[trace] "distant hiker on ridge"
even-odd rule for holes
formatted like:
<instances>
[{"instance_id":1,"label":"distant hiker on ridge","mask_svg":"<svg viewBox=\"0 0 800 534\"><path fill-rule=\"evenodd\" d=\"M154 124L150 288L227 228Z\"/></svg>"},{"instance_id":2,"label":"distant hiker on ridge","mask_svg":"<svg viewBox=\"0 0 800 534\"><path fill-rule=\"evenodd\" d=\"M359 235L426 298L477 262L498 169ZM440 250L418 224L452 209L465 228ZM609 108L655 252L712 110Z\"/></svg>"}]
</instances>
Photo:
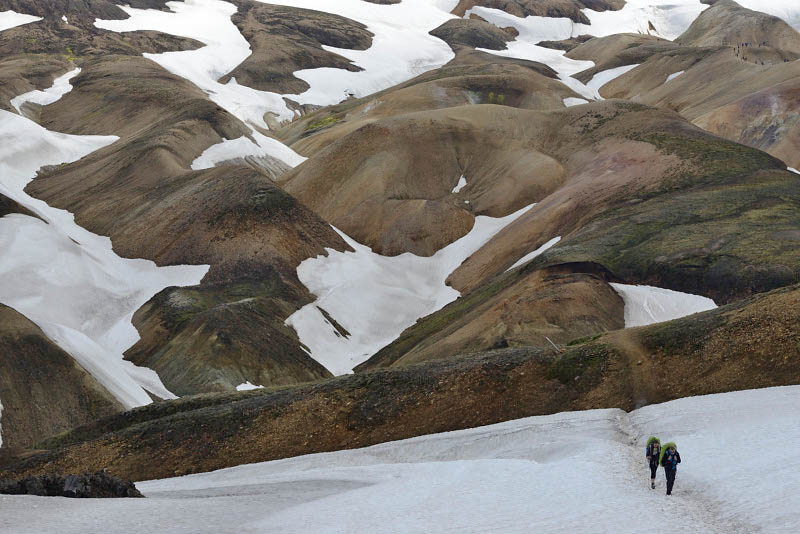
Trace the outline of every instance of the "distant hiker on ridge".
<instances>
[{"instance_id":1,"label":"distant hiker on ridge","mask_svg":"<svg viewBox=\"0 0 800 534\"><path fill-rule=\"evenodd\" d=\"M648 440L646 450L646 458L649 464L651 476L651 489L655 489L655 480L661 452L661 443L659 438L651 436Z\"/></svg>"},{"instance_id":2,"label":"distant hiker on ridge","mask_svg":"<svg viewBox=\"0 0 800 534\"><path fill-rule=\"evenodd\" d=\"M660 463L664 468L666 480L666 495L671 495L675 480L677 466L681 461L680 455L677 450L675 442L669 442L663 446Z\"/></svg>"}]
</instances>

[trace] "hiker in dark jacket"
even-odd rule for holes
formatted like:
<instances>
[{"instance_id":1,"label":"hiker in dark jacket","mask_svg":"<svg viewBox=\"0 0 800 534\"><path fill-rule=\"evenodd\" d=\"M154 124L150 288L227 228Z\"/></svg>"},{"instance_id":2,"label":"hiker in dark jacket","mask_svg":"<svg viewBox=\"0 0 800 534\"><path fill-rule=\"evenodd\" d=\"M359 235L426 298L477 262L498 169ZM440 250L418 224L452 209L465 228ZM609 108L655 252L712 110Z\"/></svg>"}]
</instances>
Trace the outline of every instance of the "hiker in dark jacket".
<instances>
[{"instance_id":1,"label":"hiker in dark jacket","mask_svg":"<svg viewBox=\"0 0 800 534\"><path fill-rule=\"evenodd\" d=\"M677 466L681 461L680 455L677 450L675 442L669 442L663 446L660 463L664 468L666 480L666 494L671 495L675 480Z\"/></svg>"},{"instance_id":2,"label":"hiker in dark jacket","mask_svg":"<svg viewBox=\"0 0 800 534\"><path fill-rule=\"evenodd\" d=\"M648 440L646 448L646 458L650 467L651 479L651 489L655 489L655 480L661 452L661 443L659 438L651 436Z\"/></svg>"}]
</instances>

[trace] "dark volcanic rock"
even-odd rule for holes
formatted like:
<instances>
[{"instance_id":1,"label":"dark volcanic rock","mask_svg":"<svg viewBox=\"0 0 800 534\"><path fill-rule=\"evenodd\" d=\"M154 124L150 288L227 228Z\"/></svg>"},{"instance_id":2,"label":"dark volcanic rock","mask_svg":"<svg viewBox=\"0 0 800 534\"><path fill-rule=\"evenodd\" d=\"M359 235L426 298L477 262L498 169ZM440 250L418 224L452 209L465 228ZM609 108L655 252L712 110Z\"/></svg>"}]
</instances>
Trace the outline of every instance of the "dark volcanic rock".
<instances>
[{"instance_id":1,"label":"dark volcanic rock","mask_svg":"<svg viewBox=\"0 0 800 534\"><path fill-rule=\"evenodd\" d=\"M506 43L514 38L511 34L490 23L476 19L452 19L428 33L439 38L452 47L460 45L476 48L483 48L495 50L502 50L506 48Z\"/></svg>"},{"instance_id":2,"label":"dark volcanic rock","mask_svg":"<svg viewBox=\"0 0 800 534\"><path fill-rule=\"evenodd\" d=\"M21 480L5 479L0 479L0 494L50 496L59 496L75 498L104 498L143 497L132 482L110 475L103 470L94 474L70 475L65 476L49 475L44 475L29 477Z\"/></svg>"}]
</instances>

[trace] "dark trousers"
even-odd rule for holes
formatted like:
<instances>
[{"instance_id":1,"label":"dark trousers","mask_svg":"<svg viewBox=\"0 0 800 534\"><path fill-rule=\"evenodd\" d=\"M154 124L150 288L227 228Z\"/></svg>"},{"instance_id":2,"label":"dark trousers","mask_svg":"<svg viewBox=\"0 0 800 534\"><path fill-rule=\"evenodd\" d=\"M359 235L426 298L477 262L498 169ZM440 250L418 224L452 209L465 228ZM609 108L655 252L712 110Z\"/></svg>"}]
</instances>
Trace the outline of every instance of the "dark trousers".
<instances>
[{"instance_id":1,"label":"dark trousers","mask_svg":"<svg viewBox=\"0 0 800 534\"><path fill-rule=\"evenodd\" d=\"M672 491L674 485L676 473L676 469L669 469L665 467L664 472L665 470L666 482L666 495L670 495Z\"/></svg>"},{"instance_id":2,"label":"dark trousers","mask_svg":"<svg viewBox=\"0 0 800 534\"><path fill-rule=\"evenodd\" d=\"M649 465L651 473L651 479L655 479L658 466L658 463L651 462Z\"/></svg>"}]
</instances>

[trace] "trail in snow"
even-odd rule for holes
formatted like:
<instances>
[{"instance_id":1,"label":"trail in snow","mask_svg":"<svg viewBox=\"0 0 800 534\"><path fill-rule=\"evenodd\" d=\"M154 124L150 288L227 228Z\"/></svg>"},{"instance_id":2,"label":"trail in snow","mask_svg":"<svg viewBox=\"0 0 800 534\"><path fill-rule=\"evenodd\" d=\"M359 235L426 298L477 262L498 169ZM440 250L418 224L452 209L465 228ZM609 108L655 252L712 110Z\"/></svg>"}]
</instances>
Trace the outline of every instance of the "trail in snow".
<instances>
[{"instance_id":1,"label":"trail in snow","mask_svg":"<svg viewBox=\"0 0 800 534\"><path fill-rule=\"evenodd\" d=\"M630 285L615 283L609 284L620 294L624 302L624 319L626 328L641 326L662 322L713 309L717 307L713 300L706 297L655 287L643 285Z\"/></svg>"},{"instance_id":2,"label":"trail in snow","mask_svg":"<svg viewBox=\"0 0 800 534\"><path fill-rule=\"evenodd\" d=\"M13 98L10 102L17 112L21 114L21 108L24 103L29 102L44 106L58 101L62 96L70 91L72 87L70 80L79 74L81 70L79 67L55 79L53 84L50 88L43 90L36 90L28 92Z\"/></svg>"},{"instance_id":3,"label":"trail in snow","mask_svg":"<svg viewBox=\"0 0 800 534\"><path fill-rule=\"evenodd\" d=\"M38 17L30 15L22 14L9 10L8 11L0 12L0 31L2 31L26 24L42 20L42 17Z\"/></svg>"},{"instance_id":4,"label":"trail in snow","mask_svg":"<svg viewBox=\"0 0 800 534\"><path fill-rule=\"evenodd\" d=\"M166 399L176 397L164 387L156 373L123 360L122 353L140 338L131 321L133 313L155 294L167 286L198 284L208 270L208 266L179 266L159 268L151 261L122 259L113 252L110 239L91 233L77 225L69 212L53 208L25 193L24 188L42 166L73 162L116 141L116 136L77 136L51 132L24 117L0 110L0 192L39 216L41 220L30 216L13 214L0 219L0 302L14 308L38 325L47 336L72 356L127 408L150 403L151 399L146 390Z\"/></svg>"},{"instance_id":5,"label":"trail in snow","mask_svg":"<svg viewBox=\"0 0 800 534\"><path fill-rule=\"evenodd\" d=\"M317 297L316 301L303 307L287 319L286 324L295 328L302 343L309 347L311 356L335 375L348 373L398 336L418 319L440 309L457 298L460 293L444 283L448 276L467 258L492 238L495 234L533 207L528 206L503 218L476 217L473 229L465 236L426 258L407 253L392 257L381 256L337 230L355 252L343 252L327 249L328 255L307 259L298 266L297 273L302 283ZM339 332L322 313L319 308L330 314L350 335L346 336Z\"/></svg>"},{"instance_id":6,"label":"trail in snow","mask_svg":"<svg viewBox=\"0 0 800 534\"><path fill-rule=\"evenodd\" d=\"M59 531L65 534L92 531L227 534L315 532L324 533L532 533L614 532L620 534L639 534L646 529L680 533L793 533L800 522L800 459L791 444L800 440L800 425L796 424L796 407L800 402L800 385L687 398L640 409L628 414L616 409L571 412L521 419L489 426L425 436L360 449L332 452L242 466L201 474L136 484L148 499L64 499L0 495L0 529L19 534ZM657 489L651 490L643 449L648 435L676 441L682 458L673 495L665 497L663 469L659 469Z\"/></svg>"}]
</instances>

